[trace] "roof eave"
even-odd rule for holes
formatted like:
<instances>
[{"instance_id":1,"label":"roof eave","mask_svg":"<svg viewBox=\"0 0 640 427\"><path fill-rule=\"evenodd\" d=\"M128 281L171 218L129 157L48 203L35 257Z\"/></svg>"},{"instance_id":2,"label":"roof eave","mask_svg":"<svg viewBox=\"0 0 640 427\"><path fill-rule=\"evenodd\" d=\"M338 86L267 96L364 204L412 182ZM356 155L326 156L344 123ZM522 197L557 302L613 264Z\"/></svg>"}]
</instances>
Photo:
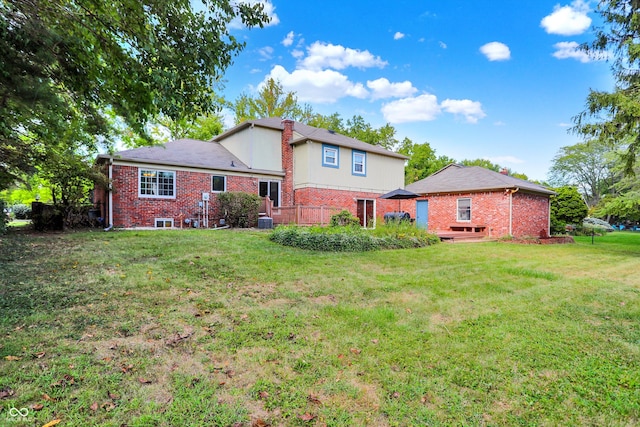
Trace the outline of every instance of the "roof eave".
<instances>
[{"instance_id":1,"label":"roof eave","mask_svg":"<svg viewBox=\"0 0 640 427\"><path fill-rule=\"evenodd\" d=\"M111 159L126 163L138 163L150 165L168 166L186 168L202 169L206 170L232 172L248 174L258 174L279 176L283 176L286 174L281 171L275 171L259 169L241 168L229 166L230 167L212 167L204 165L178 162L174 162L159 160L142 159L136 158L128 158L120 157L116 155L112 156L106 155L99 155L98 157L106 160Z\"/></svg>"},{"instance_id":2,"label":"roof eave","mask_svg":"<svg viewBox=\"0 0 640 427\"><path fill-rule=\"evenodd\" d=\"M361 151L366 151L374 154L378 154L384 156L406 160L410 159L407 156L397 153L391 151L385 150L385 152L364 150L364 146L362 150L351 147L346 144L341 144L340 142L332 141L325 141L321 139L315 139L304 136L299 138L293 139L288 143L293 146L301 145L308 141L337 146L354 149Z\"/></svg>"}]
</instances>

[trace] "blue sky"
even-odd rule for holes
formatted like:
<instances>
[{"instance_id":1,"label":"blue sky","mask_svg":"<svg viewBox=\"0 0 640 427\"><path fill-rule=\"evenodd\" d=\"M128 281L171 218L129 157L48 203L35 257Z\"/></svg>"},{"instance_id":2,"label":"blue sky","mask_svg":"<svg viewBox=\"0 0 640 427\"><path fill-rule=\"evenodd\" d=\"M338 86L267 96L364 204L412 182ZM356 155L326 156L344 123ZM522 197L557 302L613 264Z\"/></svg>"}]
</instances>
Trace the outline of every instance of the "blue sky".
<instances>
[{"instance_id":1,"label":"blue sky","mask_svg":"<svg viewBox=\"0 0 640 427\"><path fill-rule=\"evenodd\" d=\"M292 1L272 0L263 4L273 21L264 28L248 29L235 25L231 33L248 44L226 73L224 95L232 101L242 93L253 95L268 78L278 79L285 90L296 92L300 103L310 104L315 112L327 115L339 112L344 121L358 114L376 128L388 123L395 127L398 141L408 137L415 143L428 142L438 155L446 155L457 160L483 158L526 174L530 179L545 180L552 161L560 147L578 143L580 139L567 131L574 116L583 110L589 89L611 90L613 86L609 64L605 61L586 57L576 46L593 39L593 25L599 22L595 1L558 2L551 0L494 0L487 2L472 0L384 1Z\"/></svg>"}]
</instances>

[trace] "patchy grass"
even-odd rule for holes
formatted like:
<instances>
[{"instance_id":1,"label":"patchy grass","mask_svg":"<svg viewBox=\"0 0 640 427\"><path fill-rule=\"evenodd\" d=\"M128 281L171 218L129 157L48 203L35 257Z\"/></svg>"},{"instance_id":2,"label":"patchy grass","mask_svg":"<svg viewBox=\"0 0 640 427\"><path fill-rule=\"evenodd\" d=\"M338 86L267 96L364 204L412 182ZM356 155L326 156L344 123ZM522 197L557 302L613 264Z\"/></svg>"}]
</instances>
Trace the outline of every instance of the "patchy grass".
<instances>
[{"instance_id":1,"label":"patchy grass","mask_svg":"<svg viewBox=\"0 0 640 427\"><path fill-rule=\"evenodd\" d=\"M232 426L289 425L293 426L522 425L632 425L640 423L640 279L636 271L640 254L640 234L614 232L594 239L578 237L573 245L526 245L482 243L360 253L319 253L276 245L261 231L187 230L2 236L0 245L0 425L42 425L55 419L68 426ZM10 409L26 409L25 417Z\"/></svg>"}]
</instances>

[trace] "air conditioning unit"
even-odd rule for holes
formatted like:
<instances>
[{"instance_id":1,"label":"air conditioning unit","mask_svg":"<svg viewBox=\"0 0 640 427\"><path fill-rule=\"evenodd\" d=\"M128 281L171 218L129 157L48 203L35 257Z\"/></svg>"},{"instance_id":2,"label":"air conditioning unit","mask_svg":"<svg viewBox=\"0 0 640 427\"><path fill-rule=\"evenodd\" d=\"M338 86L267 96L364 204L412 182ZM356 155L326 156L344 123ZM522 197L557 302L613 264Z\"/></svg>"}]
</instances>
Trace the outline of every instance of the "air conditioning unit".
<instances>
[{"instance_id":1,"label":"air conditioning unit","mask_svg":"<svg viewBox=\"0 0 640 427\"><path fill-rule=\"evenodd\" d=\"M210 193L202 193L202 200L205 201L209 201L210 199Z\"/></svg>"}]
</instances>

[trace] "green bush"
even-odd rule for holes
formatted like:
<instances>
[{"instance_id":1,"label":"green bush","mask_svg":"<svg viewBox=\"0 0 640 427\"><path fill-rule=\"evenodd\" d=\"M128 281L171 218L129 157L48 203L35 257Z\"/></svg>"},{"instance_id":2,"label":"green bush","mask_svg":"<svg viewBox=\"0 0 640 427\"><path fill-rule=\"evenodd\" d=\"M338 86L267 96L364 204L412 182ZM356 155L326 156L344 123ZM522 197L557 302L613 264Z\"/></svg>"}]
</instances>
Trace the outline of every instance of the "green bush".
<instances>
[{"instance_id":1,"label":"green bush","mask_svg":"<svg viewBox=\"0 0 640 427\"><path fill-rule=\"evenodd\" d=\"M385 225L373 230L366 230L361 228L347 227L313 227L279 226L270 234L270 240L283 245L309 250L339 252L358 252L385 249L395 249L425 247L436 243L440 240L435 236L410 225L397 224L392 226Z\"/></svg>"},{"instance_id":2,"label":"green bush","mask_svg":"<svg viewBox=\"0 0 640 427\"><path fill-rule=\"evenodd\" d=\"M330 220L330 227L360 227L360 222L359 218L352 215L349 211L345 209L339 213L332 216Z\"/></svg>"},{"instance_id":3,"label":"green bush","mask_svg":"<svg viewBox=\"0 0 640 427\"><path fill-rule=\"evenodd\" d=\"M588 215L588 208L581 195L575 187L568 186L565 186L554 189L557 195L551 197L551 234L564 234L566 231L566 226L574 224L581 229L582 220Z\"/></svg>"},{"instance_id":4,"label":"green bush","mask_svg":"<svg viewBox=\"0 0 640 427\"><path fill-rule=\"evenodd\" d=\"M224 217L227 225L232 227L245 228L256 226L259 214L259 210L261 201L260 197L256 195L242 192L225 192L217 194L217 200L218 206Z\"/></svg>"},{"instance_id":5,"label":"green bush","mask_svg":"<svg viewBox=\"0 0 640 427\"><path fill-rule=\"evenodd\" d=\"M17 204L12 207L12 209L16 220L17 219L23 219L21 220L30 219L31 217L31 208L29 205L23 204Z\"/></svg>"}]
</instances>

